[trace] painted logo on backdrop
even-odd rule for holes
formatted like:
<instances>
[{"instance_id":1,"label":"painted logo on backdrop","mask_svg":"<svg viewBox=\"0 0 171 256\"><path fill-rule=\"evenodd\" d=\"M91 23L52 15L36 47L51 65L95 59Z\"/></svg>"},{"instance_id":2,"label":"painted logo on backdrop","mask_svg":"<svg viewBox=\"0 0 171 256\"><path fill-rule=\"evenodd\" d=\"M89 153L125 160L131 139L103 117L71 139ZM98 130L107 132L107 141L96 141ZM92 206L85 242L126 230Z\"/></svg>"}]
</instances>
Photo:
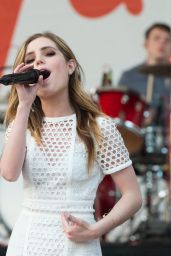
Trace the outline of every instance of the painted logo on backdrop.
<instances>
[{"instance_id":1,"label":"painted logo on backdrop","mask_svg":"<svg viewBox=\"0 0 171 256\"><path fill-rule=\"evenodd\" d=\"M134 14L132 15L137 15L141 13L143 9L143 5L142 1L144 0L85 0L87 1L79 0L70 0L71 4L78 13L86 17L93 18L97 18L108 14L115 10L116 8L122 4L125 5L125 6L129 13Z\"/></svg>"},{"instance_id":2,"label":"painted logo on backdrop","mask_svg":"<svg viewBox=\"0 0 171 256\"><path fill-rule=\"evenodd\" d=\"M1 0L0 3L1 16L0 17L0 61L0 74L3 70L3 66L5 65L5 63L8 53L8 51L10 47L11 41L16 24L17 19L20 9L22 2L22 0Z\"/></svg>"}]
</instances>

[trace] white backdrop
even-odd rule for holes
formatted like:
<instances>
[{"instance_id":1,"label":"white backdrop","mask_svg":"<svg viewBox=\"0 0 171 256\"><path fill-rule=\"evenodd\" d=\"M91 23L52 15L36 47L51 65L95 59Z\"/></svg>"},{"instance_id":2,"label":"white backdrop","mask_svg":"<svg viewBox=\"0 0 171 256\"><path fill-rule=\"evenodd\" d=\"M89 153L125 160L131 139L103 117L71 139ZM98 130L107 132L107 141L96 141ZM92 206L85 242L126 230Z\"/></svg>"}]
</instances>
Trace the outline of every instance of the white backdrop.
<instances>
[{"instance_id":1,"label":"white backdrop","mask_svg":"<svg viewBox=\"0 0 171 256\"><path fill-rule=\"evenodd\" d=\"M93 19L82 16L77 13L70 4L68 0L23 0L23 2L17 22L7 60L5 65L12 65L19 45L31 34L48 30L56 33L60 36L64 38L74 51L80 62L85 72L86 81L85 85L88 90L99 85L101 80L103 64L109 64L113 71L114 82L116 85L119 77L122 71L140 62L145 58L145 54L143 46L143 41L144 31L154 22L165 22L171 24L171 0L142 0L144 5L142 12L138 15L133 15L128 12L123 4L118 6L113 12L105 16ZM0 204L2 208L2 212L8 212L8 224L13 225L17 216L21 197L21 189L20 182L12 185L8 184L1 181L1 200ZM6 209L6 203L15 201L17 206ZM16 202L16 197L18 198Z\"/></svg>"},{"instance_id":2,"label":"white backdrop","mask_svg":"<svg viewBox=\"0 0 171 256\"><path fill-rule=\"evenodd\" d=\"M64 38L74 51L80 62L85 72L86 78L85 86L88 88L97 87L101 81L102 71L104 64L109 64L113 71L114 84L117 84L120 75L122 71L141 61L145 58L145 54L143 46L144 32L153 22L165 22L171 25L171 17L170 13L171 9L171 0L142 0L143 4L143 11L138 15L133 15L127 11L125 5L121 4L112 12L108 15L97 18L89 18L79 15L71 5L69 0L24 0L17 23L13 38L12 46L9 52L7 62L10 66L13 62L17 48L26 37L33 33L49 30L56 33L60 36ZM131 0L136 2L137 0Z\"/></svg>"}]
</instances>

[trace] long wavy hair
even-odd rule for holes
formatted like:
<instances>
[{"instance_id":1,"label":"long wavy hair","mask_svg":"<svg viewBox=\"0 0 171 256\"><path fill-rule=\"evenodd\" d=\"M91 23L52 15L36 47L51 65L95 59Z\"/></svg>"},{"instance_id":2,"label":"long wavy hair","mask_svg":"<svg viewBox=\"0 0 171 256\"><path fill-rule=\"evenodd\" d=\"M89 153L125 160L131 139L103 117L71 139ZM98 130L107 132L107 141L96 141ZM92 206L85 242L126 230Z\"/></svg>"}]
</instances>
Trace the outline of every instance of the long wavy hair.
<instances>
[{"instance_id":1,"label":"long wavy hair","mask_svg":"<svg viewBox=\"0 0 171 256\"><path fill-rule=\"evenodd\" d=\"M77 120L77 131L78 135L85 145L88 153L88 159L87 161L88 171L90 171L93 165L93 162L96 156L95 143L99 141L101 136L101 133L97 123L97 117L104 115L97 106L92 100L90 96L84 91L82 87L83 71L74 54L70 48L63 39L56 35L50 32L46 32L44 33L38 33L31 36L24 42L19 50L14 63L14 68L21 63L24 62L26 52L28 44L32 41L38 38L43 37L48 38L54 42L63 55L66 61L73 59L75 60L76 66L75 70L72 75L70 75L68 88L69 92L69 96L70 102L74 109L76 114ZM41 138L42 122L44 115L41 105L41 101L37 95L32 106L32 111L30 111L28 122L28 128L39 146L42 144ZM10 92L8 105L5 117L5 122L7 126L15 117L17 109L19 102L17 93L15 85L13 85Z\"/></svg>"}]
</instances>

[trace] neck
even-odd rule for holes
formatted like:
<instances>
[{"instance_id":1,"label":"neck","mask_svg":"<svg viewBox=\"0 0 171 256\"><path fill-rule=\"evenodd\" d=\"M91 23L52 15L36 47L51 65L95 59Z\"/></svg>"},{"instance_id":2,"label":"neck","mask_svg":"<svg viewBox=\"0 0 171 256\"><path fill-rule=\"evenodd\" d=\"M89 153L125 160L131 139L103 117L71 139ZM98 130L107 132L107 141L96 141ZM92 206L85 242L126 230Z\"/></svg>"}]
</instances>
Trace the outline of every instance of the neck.
<instances>
[{"instance_id":1,"label":"neck","mask_svg":"<svg viewBox=\"0 0 171 256\"><path fill-rule=\"evenodd\" d=\"M170 62L169 61L165 59L158 59L150 58L147 60L147 64L152 65L162 64L166 64Z\"/></svg>"},{"instance_id":2,"label":"neck","mask_svg":"<svg viewBox=\"0 0 171 256\"><path fill-rule=\"evenodd\" d=\"M57 117L70 115L74 113L74 110L70 103L68 98L60 100L60 98L55 97L54 99L50 98L51 99L41 99L41 103L43 111L45 115L45 116L50 117Z\"/></svg>"}]
</instances>

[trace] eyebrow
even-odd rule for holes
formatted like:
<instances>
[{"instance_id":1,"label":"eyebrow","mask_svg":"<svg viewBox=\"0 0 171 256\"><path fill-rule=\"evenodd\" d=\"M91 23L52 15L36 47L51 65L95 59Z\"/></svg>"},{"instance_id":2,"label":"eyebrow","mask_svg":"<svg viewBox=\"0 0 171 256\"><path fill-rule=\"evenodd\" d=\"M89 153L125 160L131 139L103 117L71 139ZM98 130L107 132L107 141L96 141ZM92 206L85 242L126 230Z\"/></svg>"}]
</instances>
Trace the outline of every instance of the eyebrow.
<instances>
[{"instance_id":1,"label":"eyebrow","mask_svg":"<svg viewBox=\"0 0 171 256\"><path fill-rule=\"evenodd\" d=\"M45 46L41 48L40 47L40 51L42 51L50 48L54 50L58 50L57 49L51 46ZM35 53L34 52L34 51L30 52L29 52L24 56L28 56Z\"/></svg>"}]
</instances>

